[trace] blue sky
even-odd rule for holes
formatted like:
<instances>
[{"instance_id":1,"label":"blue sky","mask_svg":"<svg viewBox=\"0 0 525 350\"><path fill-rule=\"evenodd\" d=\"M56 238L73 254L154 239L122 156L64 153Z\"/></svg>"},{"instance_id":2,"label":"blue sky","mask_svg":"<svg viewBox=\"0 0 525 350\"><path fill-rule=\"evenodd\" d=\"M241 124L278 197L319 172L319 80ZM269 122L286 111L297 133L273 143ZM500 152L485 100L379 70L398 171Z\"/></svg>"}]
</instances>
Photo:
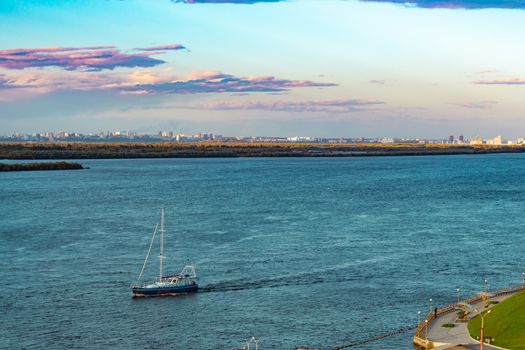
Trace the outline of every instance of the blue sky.
<instances>
[{"instance_id":1,"label":"blue sky","mask_svg":"<svg viewBox=\"0 0 525 350\"><path fill-rule=\"evenodd\" d=\"M525 48L521 43L525 33L525 11L522 1L483 1L441 2L423 1L399 4L393 1L313 0L277 1L215 1L123 0L7 1L0 4L0 133L70 130L86 132L127 129L143 132L171 129L177 132L209 131L230 135L378 136L445 137L451 134L518 137L525 135L523 124L525 77Z\"/></svg>"}]
</instances>

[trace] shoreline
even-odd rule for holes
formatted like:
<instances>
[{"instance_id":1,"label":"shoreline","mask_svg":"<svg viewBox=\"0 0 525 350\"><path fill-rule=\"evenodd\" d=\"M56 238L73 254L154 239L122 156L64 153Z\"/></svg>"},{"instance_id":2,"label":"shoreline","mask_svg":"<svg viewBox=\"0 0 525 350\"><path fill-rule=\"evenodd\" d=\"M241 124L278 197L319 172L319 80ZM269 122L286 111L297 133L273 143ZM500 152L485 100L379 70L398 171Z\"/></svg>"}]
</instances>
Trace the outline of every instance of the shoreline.
<instances>
[{"instance_id":1,"label":"shoreline","mask_svg":"<svg viewBox=\"0 0 525 350\"><path fill-rule=\"evenodd\" d=\"M517 153L525 153L525 147L518 145L499 146L485 145L446 145L434 144L430 145L394 144L389 145L379 144L283 144L214 142L192 143L176 143L172 142L158 143L93 143L79 142L65 143L29 142L27 143L0 143L0 159L12 160L63 159L126 159L149 158L246 158L269 157L291 157L295 158L306 157L316 158L325 157L372 157L454 155Z\"/></svg>"},{"instance_id":2,"label":"shoreline","mask_svg":"<svg viewBox=\"0 0 525 350\"><path fill-rule=\"evenodd\" d=\"M0 163L0 172L7 172L30 171L43 171L66 170L79 170L86 169L82 165L78 163L58 162L47 162L43 163L16 163L12 164Z\"/></svg>"},{"instance_id":3,"label":"shoreline","mask_svg":"<svg viewBox=\"0 0 525 350\"><path fill-rule=\"evenodd\" d=\"M459 305L477 306L478 309L485 310L492 308L495 304L490 304L489 301L501 301L525 290L525 286L521 284L509 288L499 289L483 293L467 298L440 308L436 308L434 312L430 312L426 315L421 315L426 321L419 320L413 339L413 344L422 349L448 350L459 344L471 346L479 345L479 341L472 338L467 327L467 322L461 322L457 321L456 311ZM487 349L502 349L490 344L484 343ZM455 325L453 328L443 328L444 323L451 323ZM467 321L470 321L473 317L479 313L475 308L474 314L469 317ZM481 294L490 296L484 299L483 295ZM485 307L481 306L488 305Z\"/></svg>"}]
</instances>

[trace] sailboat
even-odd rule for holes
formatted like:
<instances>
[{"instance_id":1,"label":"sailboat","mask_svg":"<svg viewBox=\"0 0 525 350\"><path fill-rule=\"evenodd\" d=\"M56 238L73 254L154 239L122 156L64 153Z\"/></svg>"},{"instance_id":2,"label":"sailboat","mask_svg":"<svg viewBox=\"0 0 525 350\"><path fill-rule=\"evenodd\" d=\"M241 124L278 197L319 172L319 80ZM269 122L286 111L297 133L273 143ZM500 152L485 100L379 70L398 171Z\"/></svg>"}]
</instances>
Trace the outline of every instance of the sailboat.
<instances>
[{"instance_id":1,"label":"sailboat","mask_svg":"<svg viewBox=\"0 0 525 350\"><path fill-rule=\"evenodd\" d=\"M161 214L160 231L158 222L155 228L144 263L136 282L131 285L132 297L163 296L176 295L194 292L198 291L197 277L194 265L190 264L185 265L179 274L169 275L164 275L163 269L164 255L164 237L165 233L164 220L164 209L162 209ZM159 271L159 275L154 281L147 283L141 281L158 230L160 234L160 253L159 258L160 262Z\"/></svg>"}]
</instances>

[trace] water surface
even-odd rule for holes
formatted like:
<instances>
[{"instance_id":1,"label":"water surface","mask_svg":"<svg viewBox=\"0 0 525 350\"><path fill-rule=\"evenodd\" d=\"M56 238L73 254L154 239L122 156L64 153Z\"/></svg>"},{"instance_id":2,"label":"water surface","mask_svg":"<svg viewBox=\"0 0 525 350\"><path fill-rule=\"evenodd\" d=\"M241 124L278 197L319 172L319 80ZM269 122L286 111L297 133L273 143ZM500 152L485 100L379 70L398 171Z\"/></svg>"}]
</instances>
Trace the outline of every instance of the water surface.
<instances>
[{"instance_id":1,"label":"water surface","mask_svg":"<svg viewBox=\"0 0 525 350\"><path fill-rule=\"evenodd\" d=\"M261 341L261 349L291 349L301 344L326 349L416 323L418 310L427 311L429 296L442 306L455 300L457 286L465 296L481 290L486 277L491 289L519 283L525 266L523 233L525 229L525 154L497 155L409 157L345 158L81 160L90 170L0 173L0 277L4 287L0 296L2 320L0 349L227 349L242 345L242 340L255 334ZM161 207L166 207L166 272L176 272L189 257L196 263L204 292L183 297L131 300L127 286L137 277ZM410 349L410 332L354 349ZM153 258L147 272L151 276L157 273L159 259Z\"/></svg>"}]
</instances>

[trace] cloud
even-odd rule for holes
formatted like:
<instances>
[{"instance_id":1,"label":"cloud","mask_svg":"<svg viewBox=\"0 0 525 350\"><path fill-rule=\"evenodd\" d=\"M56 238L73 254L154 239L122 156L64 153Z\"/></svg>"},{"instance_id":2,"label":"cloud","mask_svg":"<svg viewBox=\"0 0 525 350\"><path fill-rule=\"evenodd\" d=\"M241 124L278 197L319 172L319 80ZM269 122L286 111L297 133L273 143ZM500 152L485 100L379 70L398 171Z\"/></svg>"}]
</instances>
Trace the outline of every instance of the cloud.
<instances>
[{"instance_id":1,"label":"cloud","mask_svg":"<svg viewBox=\"0 0 525 350\"><path fill-rule=\"evenodd\" d=\"M489 8L512 9L525 9L525 2L522 0L505 0L501 1L495 0L465 0L461 1L445 0L359 0L365 2L377 2L398 4L409 7L430 8L459 9L485 9ZM269 3L285 2L289 0L171 0L175 3L198 4L246 4Z\"/></svg>"},{"instance_id":2,"label":"cloud","mask_svg":"<svg viewBox=\"0 0 525 350\"><path fill-rule=\"evenodd\" d=\"M175 3L198 4L245 4L266 3L273 3L286 1L288 0L173 0L171 1Z\"/></svg>"},{"instance_id":3,"label":"cloud","mask_svg":"<svg viewBox=\"0 0 525 350\"><path fill-rule=\"evenodd\" d=\"M145 53L126 53L119 50L112 46L80 47L54 47L40 48L0 50L0 67L11 69L39 68L48 67L57 67L69 70L81 70L98 71L106 69L111 70L118 67L150 67L165 63L164 61L150 56L164 52L161 50L171 50L184 48L180 45L169 45L156 48L144 48L139 50L144 51L154 51Z\"/></svg>"},{"instance_id":4,"label":"cloud","mask_svg":"<svg viewBox=\"0 0 525 350\"><path fill-rule=\"evenodd\" d=\"M9 89L18 92L10 97L12 98L56 92L77 91L99 91L114 92L125 95L156 95L179 94L220 93L247 94L255 92L285 92L295 88L306 87L321 87L336 86L336 84L297 80L278 79L273 77L254 77L244 78L218 72L197 72L185 75L176 75L170 74L171 70L155 68L129 71L105 72L50 70L33 69L27 70L12 71L7 75L0 74L0 91Z\"/></svg>"},{"instance_id":5,"label":"cloud","mask_svg":"<svg viewBox=\"0 0 525 350\"><path fill-rule=\"evenodd\" d=\"M10 100L20 98L42 94L57 92L78 91L108 90L117 85L124 84L128 79L119 74L108 74L101 72L96 73L81 71L72 73L67 71L59 70L48 70L32 69L32 70L11 71L8 75L0 75L0 90L10 89Z\"/></svg>"},{"instance_id":6,"label":"cloud","mask_svg":"<svg viewBox=\"0 0 525 350\"><path fill-rule=\"evenodd\" d=\"M499 70L489 69L487 70L483 70L476 73L476 74L483 75L496 74L501 72Z\"/></svg>"},{"instance_id":7,"label":"cloud","mask_svg":"<svg viewBox=\"0 0 525 350\"><path fill-rule=\"evenodd\" d=\"M509 9L525 9L525 1L521 0L505 0L501 1L495 0L465 0L461 1L441 0L362 0L360 1L373 2L378 2L399 4L405 6L425 8L463 9L486 9L490 8Z\"/></svg>"},{"instance_id":8,"label":"cloud","mask_svg":"<svg viewBox=\"0 0 525 350\"><path fill-rule=\"evenodd\" d=\"M135 50L140 51L160 51L177 50L181 50L186 49L186 47L182 45L178 44L173 44L175 45L167 45L150 47L142 48L135 48Z\"/></svg>"},{"instance_id":9,"label":"cloud","mask_svg":"<svg viewBox=\"0 0 525 350\"><path fill-rule=\"evenodd\" d=\"M200 77L193 76L189 79L175 79L167 81L145 84L139 84L121 87L119 88L125 93L158 94L185 94L208 93L222 93L226 92L233 93L260 92L272 92L287 91L292 88L309 87L325 87L336 86L336 84L330 83L321 83L304 80L293 80L279 79L272 77L238 77L231 75L218 72L209 72Z\"/></svg>"},{"instance_id":10,"label":"cloud","mask_svg":"<svg viewBox=\"0 0 525 350\"><path fill-rule=\"evenodd\" d=\"M496 101L481 101L479 102L475 102L463 103L457 104L458 106L463 107L469 109L488 109L499 103Z\"/></svg>"},{"instance_id":11,"label":"cloud","mask_svg":"<svg viewBox=\"0 0 525 350\"><path fill-rule=\"evenodd\" d=\"M525 85L525 80L523 79L515 78L511 78L511 79L491 80L479 80L471 82L474 84L481 85Z\"/></svg>"},{"instance_id":12,"label":"cloud","mask_svg":"<svg viewBox=\"0 0 525 350\"><path fill-rule=\"evenodd\" d=\"M343 99L341 100L323 100L301 101L260 101L238 102L220 102L193 106L189 108L194 109L223 110L257 110L272 111L295 112L315 112L338 113L345 113L358 111L362 110L366 107L384 104L382 101L367 101L356 99Z\"/></svg>"},{"instance_id":13,"label":"cloud","mask_svg":"<svg viewBox=\"0 0 525 350\"><path fill-rule=\"evenodd\" d=\"M0 90L5 90L9 89L16 88L16 85L13 85L10 79L9 79L3 75L0 75Z\"/></svg>"}]
</instances>

